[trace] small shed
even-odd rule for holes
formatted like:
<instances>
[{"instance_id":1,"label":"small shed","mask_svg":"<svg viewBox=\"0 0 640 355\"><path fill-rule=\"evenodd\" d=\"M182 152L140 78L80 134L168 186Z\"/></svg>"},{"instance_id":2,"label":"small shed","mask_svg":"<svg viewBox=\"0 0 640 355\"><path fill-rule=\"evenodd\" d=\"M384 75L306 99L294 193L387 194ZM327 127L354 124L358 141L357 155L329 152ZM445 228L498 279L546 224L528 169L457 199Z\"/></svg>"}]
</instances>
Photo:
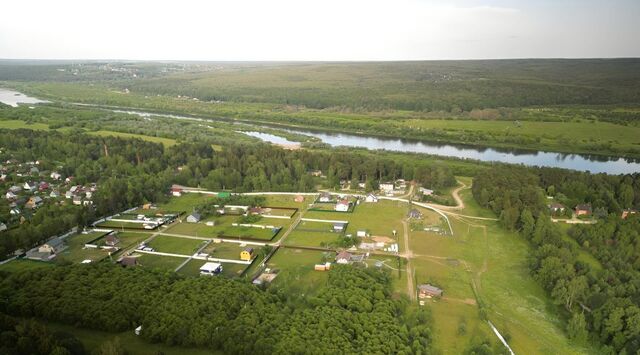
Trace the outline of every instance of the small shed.
<instances>
[{"instance_id":1,"label":"small shed","mask_svg":"<svg viewBox=\"0 0 640 355\"><path fill-rule=\"evenodd\" d=\"M199 269L201 275L216 275L222 272L222 266L220 263L212 262L207 262Z\"/></svg>"},{"instance_id":2,"label":"small shed","mask_svg":"<svg viewBox=\"0 0 640 355\"><path fill-rule=\"evenodd\" d=\"M200 213L194 212L193 213L189 215L186 219L187 222L192 223L197 223L200 221L201 217Z\"/></svg>"},{"instance_id":3,"label":"small shed","mask_svg":"<svg viewBox=\"0 0 640 355\"><path fill-rule=\"evenodd\" d=\"M248 247L241 251L240 255L240 259L246 261L250 261L252 258L254 253L254 249L252 247Z\"/></svg>"}]
</instances>

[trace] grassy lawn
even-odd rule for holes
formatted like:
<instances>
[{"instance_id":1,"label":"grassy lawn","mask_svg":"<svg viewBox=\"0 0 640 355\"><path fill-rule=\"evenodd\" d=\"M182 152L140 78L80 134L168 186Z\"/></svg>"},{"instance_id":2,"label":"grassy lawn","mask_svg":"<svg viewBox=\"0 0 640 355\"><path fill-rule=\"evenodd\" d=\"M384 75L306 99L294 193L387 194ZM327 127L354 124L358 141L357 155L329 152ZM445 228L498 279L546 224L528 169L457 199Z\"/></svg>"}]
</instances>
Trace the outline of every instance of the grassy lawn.
<instances>
[{"instance_id":1,"label":"grassy lawn","mask_svg":"<svg viewBox=\"0 0 640 355\"><path fill-rule=\"evenodd\" d=\"M156 210L160 213L179 212L185 212L190 213L197 206L213 198L213 196L204 194L194 193L186 193L179 197L171 197L168 201L164 203L158 204L158 209Z\"/></svg>"},{"instance_id":2,"label":"grassy lawn","mask_svg":"<svg viewBox=\"0 0 640 355\"><path fill-rule=\"evenodd\" d=\"M238 222L239 216L225 215L217 217L210 217L198 223L187 223L189 222L176 223L167 230L167 233L181 234L211 238L223 237L238 238L247 238L265 240L269 240L273 239L274 235L271 229L267 228L263 229L259 228L234 226L232 224ZM291 220L263 218L255 224L264 225L271 225L277 227L290 225ZM205 224L209 221L215 221L215 226L209 226Z\"/></svg>"},{"instance_id":3,"label":"grassy lawn","mask_svg":"<svg viewBox=\"0 0 640 355\"><path fill-rule=\"evenodd\" d=\"M289 234L284 242L285 245L298 246L312 246L316 247L325 246L333 243L337 241L340 235L339 233L325 232L317 232L301 231L296 229Z\"/></svg>"},{"instance_id":4,"label":"grassy lawn","mask_svg":"<svg viewBox=\"0 0 640 355\"><path fill-rule=\"evenodd\" d=\"M373 236L384 236L392 238L394 229L401 236L402 226L402 220L406 215L408 211L408 205L402 202L382 200L376 203L362 203L356 207L353 213L325 212L310 211L304 214L305 218L332 220L344 220L349 221L346 231L346 234L356 235L357 231L362 230L368 231ZM292 236L291 234L288 239Z\"/></svg>"},{"instance_id":5,"label":"grassy lawn","mask_svg":"<svg viewBox=\"0 0 640 355\"><path fill-rule=\"evenodd\" d=\"M410 233L410 244L414 257L411 264L415 267L415 278L418 283L431 282L443 288L445 297L429 304L434 316L435 345L446 354L457 354L463 352L471 339L483 334L496 341L487 324L480 319L473 289L475 284L479 298L485 306L489 318L502 333L510 336L510 344L516 353L538 354L555 353L569 354L588 353L593 351L572 344L567 338L558 308L552 304L546 294L530 275L527 265L527 254L530 246L516 234L506 232L494 222L455 218L451 218L455 235L451 238L423 231L415 231ZM465 323L467 332L460 336L457 331L461 323ZM464 194L466 208L476 208Z\"/></svg>"},{"instance_id":6,"label":"grassy lawn","mask_svg":"<svg viewBox=\"0 0 640 355\"><path fill-rule=\"evenodd\" d=\"M328 272L314 271L315 264L324 262L325 253L317 251L313 251L298 249L280 248L267 263L268 267L279 270L279 274L273 282L273 286L278 285L284 286L293 292L297 292L301 294L306 294L313 293L316 288L326 283L328 279ZM332 262L335 256L332 252L327 255Z\"/></svg>"},{"instance_id":7,"label":"grassy lawn","mask_svg":"<svg viewBox=\"0 0 640 355\"><path fill-rule=\"evenodd\" d=\"M268 195L264 197L266 198L265 206L280 207L288 207L301 209L305 207L314 200L315 196L308 196L304 195L304 201L300 203L294 201L295 195Z\"/></svg>"},{"instance_id":8,"label":"grassy lawn","mask_svg":"<svg viewBox=\"0 0 640 355\"><path fill-rule=\"evenodd\" d=\"M49 126L47 124L39 123L32 123L30 124L24 121L18 120L0 120L0 129L21 129L44 130L49 130Z\"/></svg>"},{"instance_id":9,"label":"grassy lawn","mask_svg":"<svg viewBox=\"0 0 640 355\"><path fill-rule=\"evenodd\" d=\"M7 263L0 265L0 271L17 272L25 270L29 270L35 268L43 268L52 267L56 264L49 262L39 261L27 259L16 259Z\"/></svg>"},{"instance_id":10,"label":"grassy lawn","mask_svg":"<svg viewBox=\"0 0 640 355\"><path fill-rule=\"evenodd\" d=\"M148 243L148 246L154 248L158 252L172 253L177 254L192 255L198 248L202 246L204 241L200 240L167 236L161 235L157 235L153 240Z\"/></svg>"},{"instance_id":11,"label":"grassy lawn","mask_svg":"<svg viewBox=\"0 0 640 355\"><path fill-rule=\"evenodd\" d=\"M139 254L141 255L138 259L138 261L142 267L156 269L171 271L175 270L180 264L186 260L186 258L163 256L147 254Z\"/></svg>"},{"instance_id":12,"label":"grassy lawn","mask_svg":"<svg viewBox=\"0 0 640 355\"><path fill-rule=\"evenodd\" d=\"M204 253L208 253L210 257L226 259L240 260L240 252L247 247L242 247L237 243L224 243L212 243L207 246L203 251ZM255 245L253 249L256 249Z\"/></svg>"},{"instance_id":13,"label":"grassy lawn","mask_svg":"<svg viewBox=\"0 0 640 355\"><path fill-rule=\"evenodd\" d=\"M153 355L159 354L174 355L192 355L221 354L208 349L194 348L172 347L162 344L154 344L146 342L141 338L135 335L133 330L117 333L113 333L83 328L78 328L58 323L46 322L46 325L53 331L58 331L70 333L79 338L82 342L87 350L99 349L103 343L119 338L121 344L130 354Z\"/></svg>"},{"instance_id":14,"label":"grassy lawn","mask_svg":"<svg viewBox=\"0 0 640 355\"><path fill-rule=\"evenodd\" d=\"M70 261L74 263L78 263L84 260L92 260L93 263L108 257L108 252L102 249L84 248L84 245L88 242L101 236L107 234L103 232L92 232L87 234L78 233L65 239L67 246L67 248L55 259L59 261L63 260Z\"/></svg>"},{"instance_id":15,"label":"grassy lawn","mask_svg":"<svg viewBox=\"0 0 640 355\"><path fill-rule=\"evenodd\" d=\"M88 134L98 136L112 136L126 138L138 138L146 141L163 144L166 147L170 147L176 144L176 140L168 138L150 136L138 134L127 133L111 131L99 130L101 131L94 131L88 132Z\"/></svg>"},{"instance_id":16,"label":"grassy lawn","mask_svg":"<svg viewBox=\"0 0 640 355\"><path fill-rule=\"evenodd\" d=\"M107 228L116 230L120 230L129 228L134 229L145 230L143 226L143 223L127 222L117 221L106 221L96 225L96 227L101 228Z\"/></svg>"}]
</instances>

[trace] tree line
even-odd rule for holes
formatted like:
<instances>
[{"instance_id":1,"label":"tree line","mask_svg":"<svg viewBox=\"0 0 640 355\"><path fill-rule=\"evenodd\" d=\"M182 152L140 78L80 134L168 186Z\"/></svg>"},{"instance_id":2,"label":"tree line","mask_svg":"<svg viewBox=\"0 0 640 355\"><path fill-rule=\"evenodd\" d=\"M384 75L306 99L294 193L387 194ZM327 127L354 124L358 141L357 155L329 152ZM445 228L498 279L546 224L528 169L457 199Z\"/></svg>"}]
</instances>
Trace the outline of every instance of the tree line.
<instances>
[{"instance_id":1,"label":"tree line","mask_svg":"<svg viewBox=\"0 0 640 355\"><path fill-rule=\"evenodd\" d=\"M391 298L392 289L390 277L387 271L375 268L363 268L348 266L337 266L330 271L327 283L318 286L314 295L299 299L295 307L287 302L288 290L276 287L263 290L252 285L248 282L217 277L185 277L137 268L124 268L111 264L104 263L93 265L60 266L46 271L37 269L2 275L0 283L0 311L19 317L34 317L94 329L116 332L131 330L142 324L141 337L150 342L161 342L169 345L205 347L233 354L248 353L264 354L279 353L392 353L401 354L428 353L431 345L430 315L424 309L416 310L410 307L408 301Z\"/></svg>"}]
</instances>

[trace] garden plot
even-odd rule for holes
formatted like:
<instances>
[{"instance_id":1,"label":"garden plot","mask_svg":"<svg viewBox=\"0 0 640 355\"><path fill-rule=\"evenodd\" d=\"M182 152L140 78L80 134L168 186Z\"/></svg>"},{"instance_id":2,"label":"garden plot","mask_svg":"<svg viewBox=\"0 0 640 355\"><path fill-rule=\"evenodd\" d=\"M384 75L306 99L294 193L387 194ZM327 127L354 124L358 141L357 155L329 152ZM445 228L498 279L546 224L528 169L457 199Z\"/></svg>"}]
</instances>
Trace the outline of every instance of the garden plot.
<instances>
[{"instance_id":1,"label":"garden plot","mask_svg":"<svg viewBox=\"0 0 640 355\"><path fill-rule=\"evenodd\" d=\"M186 255L193 255L199 248L203 246L205 241L196 239L174 237L162 235L157 235L154 239L147 243L147 247L152 248L156 252Z\"/></svg>"}]
</instances>

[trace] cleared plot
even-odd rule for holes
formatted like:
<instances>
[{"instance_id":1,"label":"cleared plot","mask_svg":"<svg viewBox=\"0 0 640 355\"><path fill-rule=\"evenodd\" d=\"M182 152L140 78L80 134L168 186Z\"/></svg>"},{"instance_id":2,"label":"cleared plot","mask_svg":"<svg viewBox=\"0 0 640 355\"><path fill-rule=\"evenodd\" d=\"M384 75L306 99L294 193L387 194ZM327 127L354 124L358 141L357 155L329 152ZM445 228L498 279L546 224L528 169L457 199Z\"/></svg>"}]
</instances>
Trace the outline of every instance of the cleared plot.
<instances>
[{"instance_id":1,"label":"cleared plot","mask_svg":"<svg viewBox=\"0 0 640 355\"><path fill-rule=\"evenodd\" d=\"M210 195L195 193L185 193L179 197L171 197L166 203L162 203L157 205L158 209L156 210L160 213L183 212L191 212L196 207L208 201L211 201L214 197Z\"/></svg>"},{"instance_id":2,"label":"cleared plot","mask_svg":"<svg viewBox=\"0 0 640 355\"><path fill-rule=\"evenodd\" d=\"M267 263L268 267L279 270L279 274L273 282L274 286L281 286L292 292L303 294L311 294L319 287L325 284L328 279L328 272L314 271L315 264L322 263L326 261L333 261L335 254L322 252L288 248L280 248Z\"/></svg>"},{"instance_id":3,"label":"cleared plot","mask_svg":"<svg viewBox=\"0 0 640 355\"><path fill-rule=\"evenodd\" d=\"M152 230L156 228L150 229L148 229L144 228L143 223L130 222L114 221L106 221L96 225L96 227L101 228L105 228L117 230L127 229L150 230Z\"/></svg>"},{"instance_id":4,"label":"cleared plot","mask_svg":"<svg viewBox=\"0 0 640 355\"><path fill-rule=\"evenodd\" d=\"M188 255L192 255L197 249L203 245L204 241L200 240L174 237L162 235L158 235L146 245L153 248L158 252L170 253Z\"/></svg>"},{"instance_id":5,"label":"cleared plot","mask_svg":"<svg viewBox=\"0 0 640 355\"><path fill-rule=\"evenodd\" d=\"M240 252L247 247L241 247L239 243L226 243L211 243L201 252L209 254L210 257L217 258L225 259L240 260ZM254 250L257 247L253 246Z\"/></svg>"},{"instance_id":6,"label":"cleared plot","mask_svg":"<svg viewBox=\"0 0 640 355\"><path fill-rule=\"evenodd\" d=\"M18 272L26 270L30 270L36 268L43 268L55 266L55 264L49 262L39 261L27 259L16 259L7 263L0 265L0 271L14 272Z\"/></svg>"},{"instance_id":7,"label":"cleared plot","mask_svg":"<svg viewBox=\"0 0 640 355\"><path fill-rule=\"evenodd\" d=\"M345 220L350 221L345 234L351 234L355 236L359 230L366 231L373 236L386 236L392 238L394 229L399 237L402 232L402 220L408 212L408 204L395 201L386 201L382 200L376 203L362 203L351 213L322 212L312 211L305 213L304 218L335 220Z\"/></svg>"},{"instance_id":8,"label":"cleared plot","mask_svg":"<svg viewBox=\"0 0 640 355\"><path fill-rule=\"evenodd\" d=\"M311 203L316 197L303 195L304 201L302 202L294 202L295 195L266 195L265 197L266 199L265 206L281 207L285 207L296 208L301 209Z\"/></svg>"},{"instance_id":9,"label":"cleared plot","mask_svg":"<svg viewBox=\"0 0 640 355\"><path fill-rule=\"evenodd\" d=\"M126 133L120 132L99 130L101 131L97 131L87 132L88 134L98 136L112 136L126 138L138 138L146 141L163 144L166 148L174 145L177 143L176 140L168 138L143 135L139 134Z\"/></svg>"},{"instance_id":10,"label":"cleared plot","mask_svg":"<svg viewBox=\"0 0 640 355\"><path fill-rule=\"evenodd\" d=\"M261 229L263 228L233 226L232 224L238 222L240 216L234 216L224 215L226 216L212 217L198 223L187 223L189 222L175 223L168 231L168 233L179 234L210 238L223 238L225 237L243 239L241 238L265 240L270 240L274 238L275 232L269 228ZM288 225L292 222L290 220L272 219L264 218L255 224L264 225L271 225L277 227ZM211 220L216 224L212 227L205 224Z\"/></svg>"},{"instance_id":11,"label":"cleared plot","mask_svg":"<svg viewBox=\"0 0 640 355\"><path fill-rule=\"evenodd\" d=\"M79 233L68 237L65 240L67 247L56 259L60 258L59 262L63 260L75 263L85 260L91 260L94 262L101 260L108 256L108 251L102 249L92 248L84 248L84 245L90 241L106 234L105 232L90 232L92 233L85 234Z\"/></svg>"},{"instance_id":12,"label":"cleared plot","mask_svg":"<svg viewBox=\"0 0 640 355\"><path fill-rule=\"evenodd\" d=\"M141 267L153 269L169 270L172 271L176 269L180 264L186 260L186 258L175 257L163 256L148 254L139 254L138 261Z\"/></svg>"},{"instance_id":13,"label":"cleared plot","mask_svg":"<svg viewBox=\"0 0 640 355\"><path fill-rule=\"evenodd\" d=\"M341 234L337 233L327 232L312 232L300 230L296 229L289 234L284 242L285 245L301 246L324 247L333 244L338 241Z\"/></svg>"}]
</instances>

